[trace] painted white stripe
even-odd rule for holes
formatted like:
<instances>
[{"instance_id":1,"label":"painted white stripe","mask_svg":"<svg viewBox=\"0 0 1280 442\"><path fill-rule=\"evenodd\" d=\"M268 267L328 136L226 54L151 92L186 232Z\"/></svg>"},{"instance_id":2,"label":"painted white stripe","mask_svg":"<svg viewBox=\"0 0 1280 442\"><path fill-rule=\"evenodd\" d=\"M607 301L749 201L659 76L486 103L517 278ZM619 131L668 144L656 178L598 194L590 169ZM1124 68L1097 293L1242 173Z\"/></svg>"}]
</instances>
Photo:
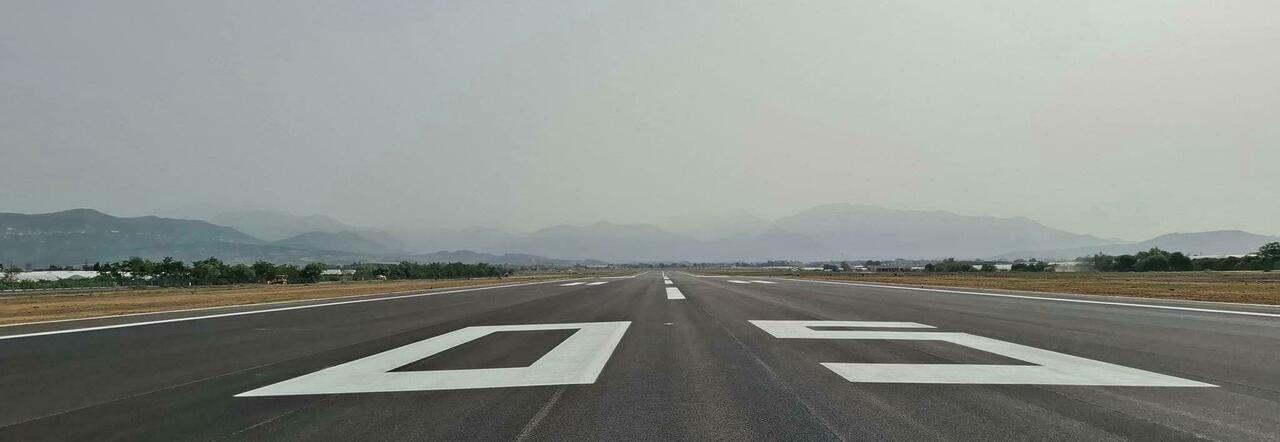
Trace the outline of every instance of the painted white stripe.
<instances>
[{"instance_id":1,"label":"painted white stripe","mask_svg":"<svg viewBox=\"0 0 1280 442\"><path fill-rule=\"evenodd\" d=\"M591 323L478 326L468 327L411 344L236 395L240 397L448 390L594 383L630 324L626 321ZM567 339L527 367L390 372L396 368L498 332L537 330L576 330Z\"/></svg>"},{"instance_id":2,"label":"painted white stripe","mask_svg":"<svg viewBox=\"0 0 1280 442\"><path fill-rule=\"evenodd\" d=\"M682 292L678 288L674 287L666 287L666 295L668 300L681 300L686 299Z\"/></svg>"},{"instance_id":3,"label":"painted white stripe","mask_svg":"<svg viewBox=\"0 0 1280 442\"><path fill-rule=\"evenodd\" d=\"M667 279L668 280L664 280L664 284L667 285L672 285L674 284L671 280Z\"/></svg>"},{"instance_id":4,"label":"painted white stripe","mask_svg":"<svg viewBox=\"0 0 1280 442\"><path fill-rule=\"evenodd\" d=\"M767 284L777 284L776 282L759 280L751 280L750 282L754 283Z\"/></svg>"},{"instance_id":5,"label":"painted white stripe","mask_svg":"<svg viewBox=\"0 0 1280 442\"><path fill-rule=\"evenodd\" d=\"M605 284L608 282L606 281L597 281L599 282L594 282L588 283L585 285L592 286L596 286L600 285Z\"/></svg>"},{"instance_id":6,"label":"painted white stripe","mask_svg":"<svg viewBox=\"0 0 1280 442\"><path fill-rule=\"evenodd\" d=\"M820 363L851 382L880 383L985 384L1087 385L1169 387L1215 387L1214 385L1107 363L965 333L900 331L818 331L811 328L818 326L900 328L933 328L928 325L906 322L812 321L755 321L751 322L777 338L794 339L930 340L943 341L1031 363L1037 366L1018 366L971 364L894 364L872 363Z\"/></svg>"},{"instance_id":7,"label":"painted white stripe","mask_svg":"<svg viewBox=\"0 0 1280 442\"><path fill-rule=\"evenodd\" d=\"M627 279L634 278L638 276L650 273L650 271L644 271L646 272L642 272L626 276L625 276L600 277L602 278L607 279Z\"/></svg>"},{"instance_id":8,"label":"painted white stripe","mask_svg":"<svg viewBox=\"0 0 1280 442\"><path fill-rule=\"evenodd\" d=\"M551 283L564 281L544 281L515 284L489 286L436 292L418 293L405 295L316 304L237 312L149 321L108 325L22 334L0 336L1 340L94 331L181 322L279 312L342 305L403 299L428 296L516 287ZM113 318L109 316L105 317L80 319L80 320ZM357 296L378 296L374 295L355 295ZM292 302L304 302L302 301L288 301ZM158 313L170 313L168 312L154 312Z\"/></svg>"},{"instance_id":9,"label":"painted white stripe","mask_svg":"<svg viewBox=\"0 0 1280 442\"><path fill-rule=\"evenodd\" d=\"M727 280L727 282L739 284L747 284L751 283L749 281L737 280Z\"/></svg>"},{"instance_id":10,"label":"painted white stripe","mask_svg":"<svg viewBox=\"0 0 1280 442\"><path fill-rule=\"evenodd\" d=\"M793 281L878 288L932 292L995 297L1088 304L1106 305L1197 312L1280 318L1280 313L1271 313L1225 310L1146 304L1061 298L976 292L966 291L885 285L797 279L785 279Z\"/></svg>"},{"instance_id":11,"label":"painted white stripe","mask_svg":"<svg viewBox=\"0 0 1280 442\"><path fill-rule=\"evenodd\" d=\"M562 284L562 286L574 286L583 284L586 282L576 282L572 283Z\"/></svg>"}]
</instances>

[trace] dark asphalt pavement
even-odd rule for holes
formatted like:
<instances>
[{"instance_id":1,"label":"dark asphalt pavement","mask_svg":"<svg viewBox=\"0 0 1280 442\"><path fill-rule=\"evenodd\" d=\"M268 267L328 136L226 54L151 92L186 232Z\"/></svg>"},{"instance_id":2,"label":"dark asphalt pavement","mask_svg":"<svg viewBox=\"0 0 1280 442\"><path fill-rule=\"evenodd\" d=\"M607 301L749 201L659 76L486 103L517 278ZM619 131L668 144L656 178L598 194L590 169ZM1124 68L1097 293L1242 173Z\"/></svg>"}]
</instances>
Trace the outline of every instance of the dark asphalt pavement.
<instances>
[{"instance_id":1,"label":"dark asphalt pavement","mask_svg":"<svg viewBox=\"0 0 1280 442\"><path fill-rule=\"evenodd\" d=\"M0 328L0 441L75 440L1188 440L1280 440L1280 308L1070 297L1116 304L1074 302L771 279L712 278L667 271L671 285L654 271L628 278L563 281L412 296L369 297L334 305L324 301ZM762 321L875 321L876 324L796 324L800 338L777 337ZM878 381L853 381L838 373L839 364L903 364L891 366L852 366L849 376L879 376ZM567 329L512 330L508 326L579 323ZM677 287L686 299L668 299L667 287ZM222 315L133 326L127 324ZM1135 386L1164 382L1186 386ZM496 383L538 385L487 387ZM336 388L367 392L331 393ZM1227 312L1169 309L1162 306Z\"/></svg>"}]
</instances>

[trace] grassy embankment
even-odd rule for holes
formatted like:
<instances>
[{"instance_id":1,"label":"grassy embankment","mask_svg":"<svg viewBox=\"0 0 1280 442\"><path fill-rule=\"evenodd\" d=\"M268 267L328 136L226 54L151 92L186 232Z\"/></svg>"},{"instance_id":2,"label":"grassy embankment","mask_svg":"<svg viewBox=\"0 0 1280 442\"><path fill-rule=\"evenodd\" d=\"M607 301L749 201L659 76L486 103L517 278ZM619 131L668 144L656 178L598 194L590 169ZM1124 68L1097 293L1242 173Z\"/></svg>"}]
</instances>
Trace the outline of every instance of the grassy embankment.
<instances>
[{"instance_id":1,"label":"grassy embankment","mask_svg":"<svg viewBox=\"0 0 1280 442\"><path fill-rule=\"evenodd\" d=\"M407 291L528 282L558 278L592 276L609 276L613 274L592 273L519 276L499 279L491 278L461 279L339 282L295 285L267 285L257 284L226 286L210 286L187 288L151 288L93 292L47 293L0 296L0 325L56 320L237 305L320 299Z\"/></svg>"}]
</instances>

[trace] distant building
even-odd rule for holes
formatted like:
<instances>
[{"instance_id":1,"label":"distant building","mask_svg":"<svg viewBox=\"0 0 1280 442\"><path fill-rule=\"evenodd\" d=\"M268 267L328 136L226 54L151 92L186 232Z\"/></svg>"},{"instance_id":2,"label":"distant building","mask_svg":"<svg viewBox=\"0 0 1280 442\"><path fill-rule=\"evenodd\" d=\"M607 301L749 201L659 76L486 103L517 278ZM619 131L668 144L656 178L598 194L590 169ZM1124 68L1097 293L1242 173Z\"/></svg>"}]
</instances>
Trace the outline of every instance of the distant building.
<instances>
[{"instance_id":1,"label":"distant building","mask_svg":"<svg viewBox=\"0 0 1280 442\"><path fill-rule=\"evenodd\" d=\"M330 269L322 271L321 276L326 278L333 279L348 280L354 278L356 271L354 270Z\"/></svg>"},{"instance_id":2,"label":"distant building","mask_svg":"<svg viewBox=\"0 0 1280 442\"><path fill-rule=\"evenodd\" d=\"M13 278L18 281L54 281L66 279L72 279L93 278L98 276L98 272L94 271L33 271L29 272L14 273Z\"/></svg>"}]
</instances>

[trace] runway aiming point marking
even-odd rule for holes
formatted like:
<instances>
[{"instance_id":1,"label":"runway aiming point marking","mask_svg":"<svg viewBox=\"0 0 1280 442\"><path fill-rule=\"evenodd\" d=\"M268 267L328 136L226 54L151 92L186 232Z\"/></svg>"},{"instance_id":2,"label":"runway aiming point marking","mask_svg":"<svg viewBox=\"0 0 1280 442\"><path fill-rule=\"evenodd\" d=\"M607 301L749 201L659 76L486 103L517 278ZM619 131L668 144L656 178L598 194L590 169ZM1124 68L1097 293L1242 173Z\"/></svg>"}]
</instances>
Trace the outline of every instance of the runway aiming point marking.
<instances>
[{"instance_id":1,"label":"runway aiming point marking","mask_svg":"<svg viewBox=\"0 0 1280 442\"><path fill-rule=\"evenodd\" d=\"M612 322L483 326L468 327L411 344L236 395L242 397L448 390L594 383L629 326L629 321ZM392 372L398 368L496 332L576 329L576 332L528 367Z\"/></svg>"},{"instance_id":2,"label":"runway aiming point marking","mask_svg":"<svg viewBox=\"0 0 1280 442\"><path fill-rule=\"evenodd\" d=\"M893 364L871 363L820 363L850 382L871 383L1080 385L1099 386L1198 387L1216 387L1214 385L1112 364L965 333L904 331L812 330L816 325L825 327L931 329L928 325L906 322L824 321L782 321L754 320L750 322L777 338L790 339L928 340L943 341L1034 364L1030 366L975 364Z\"/></svg>"}]
</instances>

